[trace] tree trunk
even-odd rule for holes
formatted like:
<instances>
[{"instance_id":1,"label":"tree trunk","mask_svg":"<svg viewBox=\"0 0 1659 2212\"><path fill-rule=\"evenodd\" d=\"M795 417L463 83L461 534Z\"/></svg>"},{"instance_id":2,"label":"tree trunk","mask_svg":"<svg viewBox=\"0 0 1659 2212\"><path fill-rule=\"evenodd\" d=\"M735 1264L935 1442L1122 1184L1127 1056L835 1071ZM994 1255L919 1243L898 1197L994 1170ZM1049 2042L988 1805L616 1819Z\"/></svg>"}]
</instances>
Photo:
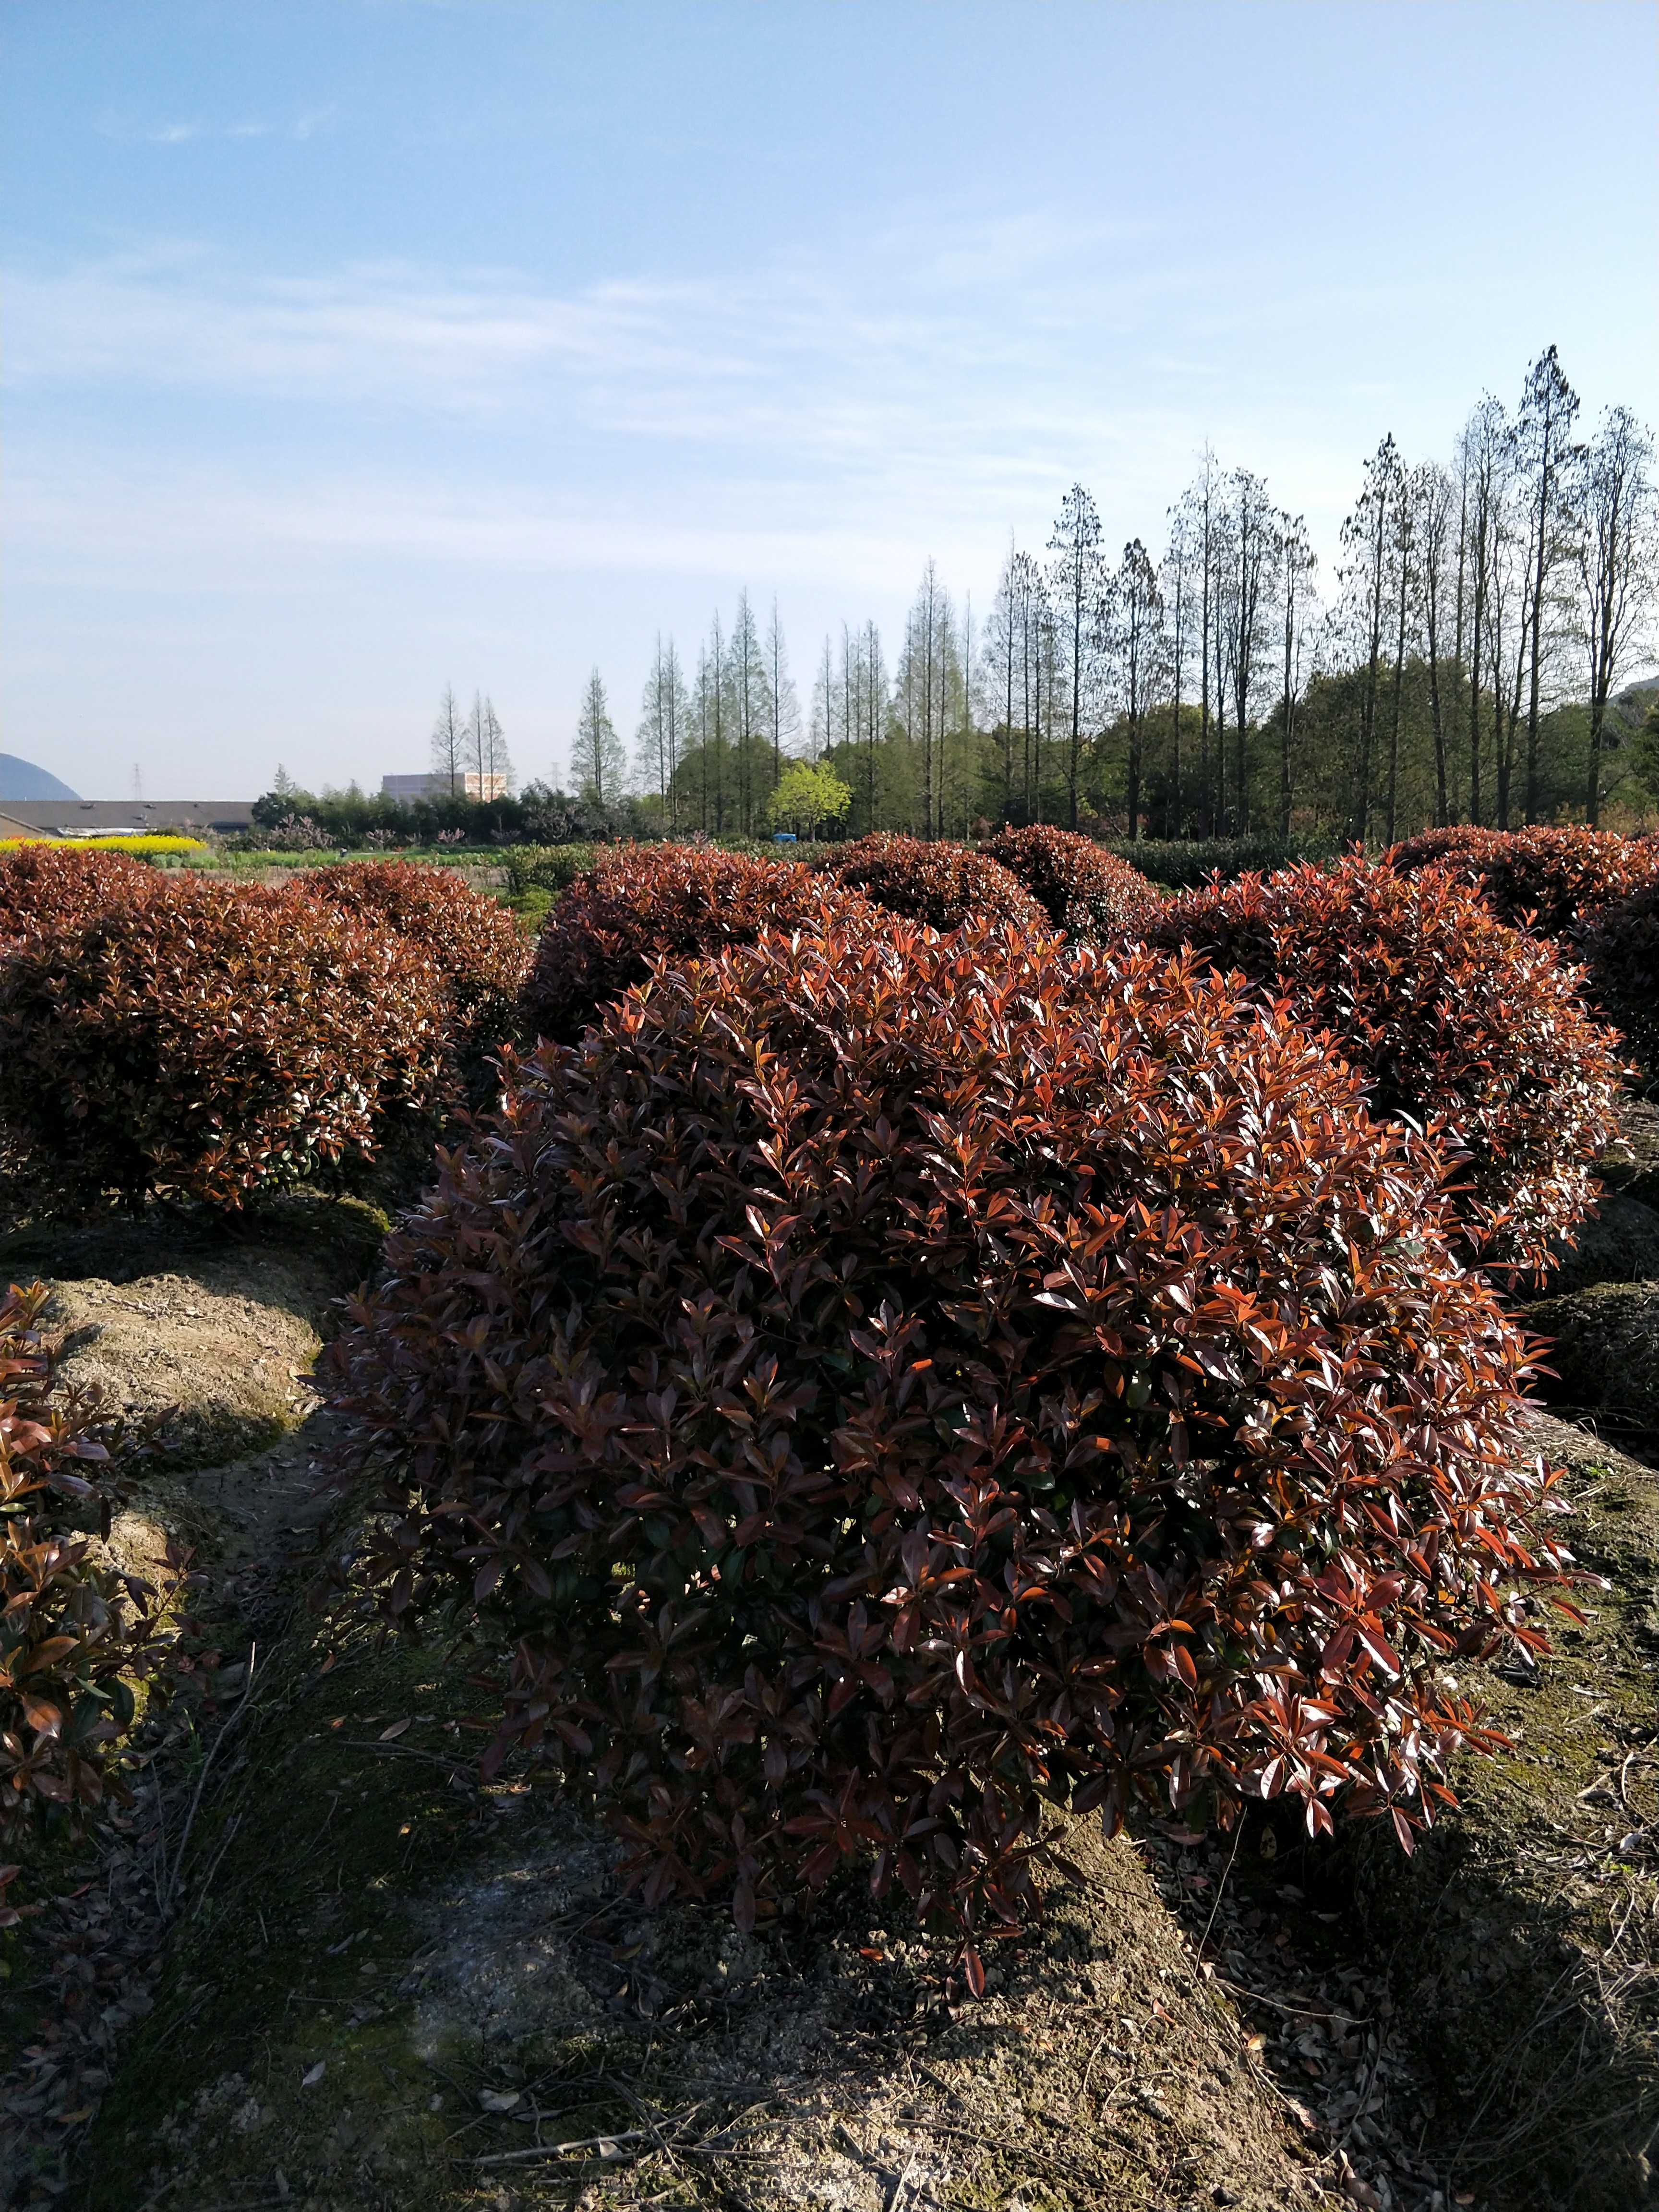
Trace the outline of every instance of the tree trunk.
<instances>
[{"instance_id":1,"label":"tree trunk","mask_svg":"<svg viewBox=\"0 0 1659 2212\"><path fill-rule=\"evenodd\" d=\"M1389 757L1389 775L1387 810L1387 842L1391 848L1396 841L1401 720L1407 621L1407 564L1402 550L1396 652L1394 672Z\"/></svg>"}]
</instances>

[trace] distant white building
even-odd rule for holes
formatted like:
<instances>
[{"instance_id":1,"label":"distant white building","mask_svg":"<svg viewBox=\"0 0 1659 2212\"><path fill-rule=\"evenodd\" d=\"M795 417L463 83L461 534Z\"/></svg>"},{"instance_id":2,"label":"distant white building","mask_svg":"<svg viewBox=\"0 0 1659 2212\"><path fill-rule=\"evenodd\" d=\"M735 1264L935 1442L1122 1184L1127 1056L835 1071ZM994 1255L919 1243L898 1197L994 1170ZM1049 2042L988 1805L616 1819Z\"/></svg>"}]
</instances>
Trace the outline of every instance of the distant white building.
<instances>
[{"instance_id":1,"label":"distant white building","mask_svg":"<svg viewBox=\"0 0 1659 2212\"><path fill-rule=\"evenodd\" d=\"M404 805L422 798L450 796L448 777L430 773L388 775L382 778L381 795ZM499 799L507 795L507 776L469 770L463 772L458 780L460 787L454 795L475 801Z\"/></svg>"}]
</instances>

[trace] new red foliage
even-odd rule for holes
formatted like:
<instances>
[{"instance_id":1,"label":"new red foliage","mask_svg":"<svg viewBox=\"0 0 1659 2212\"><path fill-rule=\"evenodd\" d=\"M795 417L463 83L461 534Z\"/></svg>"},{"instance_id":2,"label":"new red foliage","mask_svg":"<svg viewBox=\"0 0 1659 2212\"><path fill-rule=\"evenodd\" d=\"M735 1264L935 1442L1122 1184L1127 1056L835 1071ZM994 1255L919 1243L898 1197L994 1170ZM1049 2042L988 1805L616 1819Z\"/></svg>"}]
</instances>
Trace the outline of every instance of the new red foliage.
<instances>
[{"instance_id":1,"label":"new red foliage","mask_svg":"<svg viewBox=\"0 0 1659 2212\"><path fill-rule=\"evenodd\" d=\"M742 1924L857 1856L971 1936L1031 1910L1053 1804L1121 1815L1137 1796L1188 1822L1232 1819L1242 1798L1297 1798L1315 1831L1339 1808L1391 1814L1403 1841L1446 1802L1445 1762L1477 1720L1437 1679L1436 1661L1514 1637L1536 1648L1516 1592L1559 1564L1534 1522L1547 1479L1527 1455L1524 1348L1487 1286L1451 1257L1426 1146L1370 1122L1350 1070L1241 989L1139 950L1117 959L1022 932L973 927L945 939L901 925L758 945L653 978L569 1050L544 1052L387 1245L387 1275L326 1356L356 1472L378 1477L386 1515L356 1573L392 1621L475 1613L507 1660L496 1759L515 1747L549 1765L620 1832L646 1896L729 1890Z\"/></svg>"},{"instance_id":2,"label":"new red foliage","mask_svg":"<svg viewBox=\"0 0 1659 2212\"><path fill-rule=\"evenodd\" d=\"M108 1451L92 1432L94 1408L52 1400L52 1363L38 1326L51 1292L36 1284L0 1294L0 1847L13 1850L52 1820L77 1833L88 1810L127 1794L112 1764L113 1751L134 1716L132 1680L151 1661L153 1589L93 1562L89 1539L68 1527L64 1503L90 1498ZM9 1907L0 1910L0 1926L18 1917ZM0 1892L16 1869L0 1869Z\"/></svg>"},{"instance_id":3,"label":"new red foliage","mask_svg":"<svg viewBox=\"0 0 1659 2212\"><path fill-rule=\"evenodd\" d=\"M158 881L157 872L146 863L125 854L90 849L72 844L29 841L0 851L0 945L15 938L32 926L54 926L85 918L113 898L129 899L141 896Z\"/></svg>"},{"instance_id":4,"label":"new red foliage","mask_svg":"<svg viewBox=\"0 0 1659 2212\"><path fill-rule=\"evenodd\" d=\"M1224 970L1237 970L1287 1003L1294 1019L1312 1031L1328 1031L1344 1056L1367 1079L1372 1111L1388 1118L1438 1124L1460 1164L1455 1202L1462 1231L1482 1259L1500 1267L1540 1271L1553 1264L1553 1239L1574 1230L1595 1201L1594 1164L1613 1137L1621 1074L1612 1037L1585 1011L1577 971L1564 965L1548 944L1498 923L1476 894L1437 867L1405 878L1351 857L1327 871L1307 867L1206 887L1174 900L1139 932L1162 946L1191 945Z\"/></svg>"},{"instance_id":5,"label":"new red foliage","mask_svg":"<svg viewBox=\"0 0 1659 2212\"><path fill-rule=\"evenodd\" d=\"M190 877L155 875L141 899L122 897L85 919L32 928L0 962L0 1115L80 1197L161 1190L234 1208L254 1191L323 1176L344 1158L373 1154L386 1119L426 1111L441 1085L446 1060L441 985L432 957L408 939L356 922L294 890L231 889Z\"/></svg>"},{"instance_id":6,"label":"new red foliage","mask_svg":"<svg viewBox=\"0 0 1659 2212\"><path fill-rule=\"evenodd\" d=\"M1431 866L1477 889L1497 918L1514 927L1528 927L1547 936L1571 936L1603 910L1659 878L1659 849L1642 840L1582 827L1534 826L1511 832L1465 826L1422 833L1383 854L1382 864L1405 876Z\"/></svg>"},{"instance_id":7,"label":"new red foliage","mask_svg":"<svg viewBox=\"0 0 1659 2212\"><path fill-rule=\"evenodd\" d=\"M516 1034L519 1000L530 967L530 949L514 915L501 902L466 885L452 869L391 861L336 866L307 873L304 888L348 915L382 925L417 945L434 959L443 979L453 1042L468 1085L476 1094L487 1081L487 1057Z\"/></svg>"},{"instance_id":8,"label":"new red foliage","mask_svg":"<svg viewBox=\"0 0 1659 2212\"><path fill-rule=\"evenodd\" d=\"M832 914L871 915L864 902L836 890L802 865L750 858L706 846L621 846L604 851L592 870L566 890L542 930L522 1004L522 1024L526 1035L572 1042L602 1007L645 980L656 961L714 953L729 945L752 942L763 929L817 931Z\"/></svg>"},{"instance_id":9,"label":"new red foliage","mask_svg":"<svg viewBox=\"0 0 1659 2212\"><path fill-rule=\"evenodd\" d=\"M936 930L950 931L974 920L1005 921L1028 927L1040 925L1043 917L1039 905L1010 871L976 850L943 842L932 842L902 835L878 834L841 846L823 866L824 872L843 886L859 892L885 910L920 921Z\"/></svg>"},{"instance_id":10,"label":"new red foliage","mask_svg":"<svg viewBox=\"0 0 1659 2212\"><path fill-rule=\"evenodd\" d=\"M983 848L985 854L1009 871L1042 908L1051 925L1070 937L1111 941L1164 903L1157 889L1131 865L1107 852L1089 837L1042 823L1000 830Z\"/></svg>"}]
</instances>

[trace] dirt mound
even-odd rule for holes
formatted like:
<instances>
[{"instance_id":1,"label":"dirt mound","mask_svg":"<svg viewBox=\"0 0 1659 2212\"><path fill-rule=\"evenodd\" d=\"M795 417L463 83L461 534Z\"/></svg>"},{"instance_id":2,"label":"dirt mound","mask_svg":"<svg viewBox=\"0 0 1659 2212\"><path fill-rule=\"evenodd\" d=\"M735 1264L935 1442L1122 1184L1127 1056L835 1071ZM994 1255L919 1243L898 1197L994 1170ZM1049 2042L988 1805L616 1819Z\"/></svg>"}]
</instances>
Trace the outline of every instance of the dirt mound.
<instances>
[{"instance_id":1,"label":"dirt mound","mask_svg":"<svg viewBox=\"0 0 1659 2212\"><path fill-rule=\"evenodd\" d=\"M63 1235L53 1255L7 1251L0 1261L53 1258L66 1378L139 1415L178 1407L168 1445L111 1534L128 1564L154 1568L169 1536L194 1543L204 1574L191 1603L216 1656L208 1705L156 1723L137 1809L50 1923L33 1923L18 1978L70 1972L86 1991L84 2029L42 2039L26 2003L6 2023L34 2052L9 2090L9 2188L62 2200L57 2148L81 2142L85 2203L123 2212L146 2197L161 2212L212 2203L397 2208L584 2203L893 2207L1294 2206L1322 2203L1316 2150L1245 2042L1231 2001L1199 1970L1133 1846L1076 1824L1083 1883L1058 1897L1048 1926L996 1957L987 2000L951 2009L947 1959L852 1879L820 1911L738 1938L723 1913L683 1909L648 1921L616 1892L609 1841L514 1781L480 1793L470 1765L476 1692L417 1647L324 1646L297 1601L310 1570L298 1554L342 1502L322 1485L307 1375L331 1301L357 1271L351 1221L305 1208L231 1241L159 1212Z\"/></svg>"},{"instance_id":2,"label":"dirt mound","mask_svg":"<svg viewBox=\"0 0 1659 2212\"><path fill-rule=\"evenodd\" d=\"M1573 1248L1562 1247L1559 1262L1545 1285L1551 1297L1564 1296L1602 1282L1659 1281L1659 1212L1652 1205L1612 1188L1604 1193L1596 1213L1581 1225Z\"/></svg>"},{"instance_id":3,"label":"dirt mound","mask_svg":"<svg viewBox=\"0 0 1659 2212\"><path fill-rule=\"evenodd\" d=\"M62 1379L68 1389L95 1389L104 1404L142 1419L167 1413L167 1454L173 1466L213 1465L271 1444L311 1411L317 1401L306 1380L320 1345L313 1328L293 1311L294 1297L275 1261L255 1259L237 1268L220 1265L195 1275L159 1274L118 1284L94 1277L58 1286L47 1320L63 1340Z\"/></svg>"},{"instance_id":4,"label":"dirt mound","mask_svg":"<svg viewBox=\"0 0 1659 2212\"><path fill-rule=\"evenodd\" d=\"M1620 1140L1598 1164L1598 1172L1605 1184L1652 1206L1659 1206L1659 1103L1635 1093L1626 1093L1620 1108Z\"/></svg>"},{"instance_id":5,"label":"dirt mound","mask_svg":"<svg viewBox=\"0 0 1659 2212\"><path fill-rule=\"evenodd\" d=\"M1545 1378L1552 1402L1577 1413L1595 1413L1637 1437L1651 1438L1659 1433L1659 1281L1601 1281L1580 1291L1540 1301L1528 1310L1528 1324L1547 1342L1546 1359L1554 1378Z\"/></svg>"},{"instance_id":6,"label":"dirt mound","mask_svg":"<svg viewBox=\"0 0 1659 2212\"><path fill-rule=\"evenodd\" d=\"M952 2008L943 2000L948 1960L856 1879L836 1887L819 1912L739 1936L722 1911L679 1908L651 1919L616 1892L609 1839L518 1785L477 1793L463 1765L464 1684L444 1674L416 1680L424 1656L356 1647L328 1674L307 1672L248 1740L246 1779L216 1818L249 1814L129 2056L92 2141L88 2205L109 2212L140 2196L166 2208L275 2202L343 2209L581 2204L590 2212L643 2204L878 2212L936 2208L1311 2207L1329 2202L1304 2128L1247 2045L1231 2002L1198 1967L1133 1846L1073 1824L1083 1881L1057 1896L1048 1926L998 1954L987 1999Z\"/></svg>"},{"instance_id":7,"label":"dirt mound","mask_svg":"<svg viewBox=\"0 0 1659 2212\"><path fill-rule=\"evenodd\" d=\"M1442 2084L1437 2124L1459 2170L1495 2202L1624 2212L1653 2197L1653 2141L1659 2130L1659 1749L1654 1725L1654 1662L1659 1644L1659 1480L1651 1470L1583 1431L1549 1419L1540 1423L1541 1449L1569 1470L1569 1542L1583 1567L1602 1581L1579 1592L1585 1622L1551 1627L1554 1654L1539 1668L1480 1669L1475 1684L1510 1744L1496 1759L1467 1759L1457 1778L1462 1810L1438 1826L1409 1865L1381 1846L1362 1853L1358 1891L1374 1948L1389 1949L1395 2002L1414 2018L1422 2053Z\"/></svg>"},{"instance_id":8,"label":"dirt mound","mask_svg":"<svg viewBox=\"0 0 1659 2212\"><path fill-rule=\"evenodd\" d=\"M1406 1863L1380 1833L1320 1849L1266 1813L1216 1844L1071 1834L1083 1880L1054 1893L1047 1926L991 1952L992 1987L981 2003L951 2001L946 1957L851 1877L817 1911L738 1936L722 1911L680 1907L651 1920L617 1892L607 1839L515 1778L477 1788L472 1656L322 1636L297 1605L311 1531L345 1509L317 1473L318 1419L296 1395L331 1297L357 1272L344 1231L320 1260L295 1239L185 1251L154 1220L122 1247L79 1247L58 1277L82 1380L100 1372L117 1403L185 1402L207 1437L280 1423L276 1443L212 1467L175 1459L134 1511L204 1529L204 1630L222 1645L221 1693L192 1740L156 1741L157 1778L54 1939L107 2022L76 2058L40 2043L21 1997L4 2000L13 2045L38 2038L15 2109L39 2142L79 2145L74 2193L42 2151L35 2197L14 2162L17 2200L121 2212L289 2205L323 2212L447 2212L447 2208L888 2212L1370 2206L1371 2212L1624 2212L1651 2198L1649 2146L1659 2121L1659 1752L1651 1706L1659 1633L1659 1477L1583 1431L1545 1421L1543 1448L1571 1467L1571 1542L1598 1577L1543 1668L1471 1673L1512 1741L1458 1774L1463 1803ZM43 1972L40 1923L11 1939L16 1990ZM1562 1297L1636 1311L1659 1285ZM146 1914L173 1924L158 1966L143 1964Z\"/></svg>"}]
</instances>

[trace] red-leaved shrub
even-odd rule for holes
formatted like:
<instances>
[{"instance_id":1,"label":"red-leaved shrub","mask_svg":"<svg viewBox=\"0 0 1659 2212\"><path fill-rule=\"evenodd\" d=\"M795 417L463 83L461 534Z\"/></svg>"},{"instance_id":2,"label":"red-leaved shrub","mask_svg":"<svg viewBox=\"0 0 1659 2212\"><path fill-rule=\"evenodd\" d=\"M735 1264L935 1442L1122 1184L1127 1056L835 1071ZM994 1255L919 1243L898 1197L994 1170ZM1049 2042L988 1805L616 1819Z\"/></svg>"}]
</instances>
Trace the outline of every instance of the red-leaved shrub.
<instances>
[{"instance_id":1,"label":"red-leaved shrub","mask_svg":"<svg viewBox=\"0 0 1659 2212\"><path fill-rule=\"evenodd\" d=\"M1163 899L1154 886L1131 865L1101 848L1093 839L1044 823L1001 829L982 848L986 855L1007 869L1042 907L1052 926L1071 937L1109 941L1162 906Z\"/></svg>"},{"instance_id":2,"label":"red-leaved shrub","mask_svg":"<svg viewBox=\"0 0 1659 2212\"><path fill-rule=\"evenodd\" d=\"M33 926L55 926L83 919L112 901L141 896L159 880L157 872L140 860L122 853L92 849L69 843L26 842L0 851L0 946L14 939Z\"/></svg>"},{"instance_id":3,"label":"red-leaved shrub","mask_svg":"<svg viewBox=\"0 0 1659 2212\"><path fill-rule=\"evenodd\" d=\"M889 912L910 918L939 931L951 931L971 921L1004 921L1030 927L1042 924L1042 908L1010 871L977 850L943 842L927 842L905 835L876 834L835 848L834 856L823 864L824 873Z\"/></svg>"},{"instance_id":4,"label":"red-leaved shrub","mask_svg":"<svg viewBox=\"0 0 1659 2212\"><path fill-rule=\"evenodd\" d=\"M1468 882L1476 879L1479 857L1509 833L1475 824L1454 824L1426 829L1388 848L1380 857L1379 864L1403 875L1413 874L1427 866L1447 866Z\"/></svg>"},{"instance_id":5,"label":"red-leaved shrub","mask_svg":"<svg viewBox=\"0 0 1659 2212\"><path fill-rule=\"evenodd\" d=\"M1527 1449L1524 1348L1488 1286L1451 1256L1426 1146L1369 1120L1356 1077L1328 1049L1192 963L979 927L944 939L899 922L887 933L778 938L653 978L568 1051L544 1050L387 1244L387 1274L326 1355L356 1471L378 1479L386 1514L356 1572L392 1621L476 1612L507 1661L496 1759L514 1747L548 1764L620 1831L647 1898L726 1888L744 1923L855 1855L969 1934L1029 1910L1050 1804L1121 1814L1137 1796L1192 1822L1234 1818L1240 1799L1292 1797L1316 1831L1339 1809L1391 1813L1403 1841L1445 1802L1444 1764L1477 1717L1437 1680L1436 1660L1516 1637L1535 1647L1516 1592L1559 1564L1533 1522L1546 1479Z\"/></svg>"},{"instance_id":6,"label":"red-leaved shrub","mask_svg":"<svg viewBox=\"0 0 1659 2212\"><path fill-rule=\"evenodd\" d=\"M347 914L384 926L422 948L435 962L444 983L455 1048L467 1087L476 1096L488 1079L488 1056L516 1034L519 999L529 969L530 948L511 911L500 902L465 884L453 870L392 861L342 865L312 872L304 878L304 889Z\"/></svg>"},{"instance_id":7,"label":"red-leaved shrub","mask_svg":"<svg viewBox=\"0 0 1659 2212\"><path fill-rule=\"evenodd\" d=\"M133 1682L152 1658L153 1589L92 1561L88 1538L70 1528L66 1505L92 1497L108 1451L92 1431L94 1408L52 1400L52 1364L38 1325L51 1293L39 1283L0 1294L0 1848L14 1851L47 1824L77 1833L89 1809L128 1796L112 1764L112 1752L134 1717ZM0 1890L16 1868L0 1869Z\"/></svg>"},{"instance_id":8,"label":"red-leaved shrub","mask_svg":"<svg viewBox=\"0 0 1659 2212\"><path fill-rule=\"evenodd\" d=\"M711 954L732 945L751 943L763 929L816 931L831 914L870 915L869 908L799 864L751 858L704 846L663 845L609 848L563 894L542 929L522 1003L522 1024L526 1035L572 1042L603 1006L644 980L658 960Z\"/></svg>"},{"instance_id":9,"label":"red-leaved shrub","mask_svg":"<svg viewBox=\"0 0 1659 2212\"><path fill-rule=\"evenodd\" d=\"M1577 977L1547 942L1518 933L1497 921L1474 891L1437 868L1406 878L1351 858L1325 871L1309 866L1204 887L1171 902L1139 931L1148 941L1172 948L1189 945L1222 970L1237 970L1289 1006L1293 1018L1311 1032L1329 1032L1339 1050L1366 1079L1374 1114L1437 1125L1460 1161L1455 1177L1456 1214L1474 1250L1492 1265L1535 1272L1553 1265L1553 1239L1572 1231L1595 1201L1594 1164L1614 1136L1621 1071L1612 1038L1586 1012Z\"/></svg>"},{"instance_id":10,"label":"red-leaved shrub","mask_svg":"<svg viewBox=\"0 0 1659 2212\"><path fill-rule=\"evenodd\" d=\"M1406 876L1431 866L1475 888L1497 918L1514 927L1527 927L1548 936L1571 936L1603 911L1659 878L1659 850L1642 840L1578 826L1534 826L1509 832L1466 826L1422 833L1383 854L1382 865Z\"/></svg>"},{"instance_id":11,"label":"red-leaved shrub","mask_svg":"<svg viewBox=\"0 0 1659 2212\"><path fill-rule=\"evenodd\" d=\"M179 874L155 877L141 898L113 901L85 920L32 928L0 960L0 1117L81 1197L163 1191L234 1208L252 1193L325 1176L345 1158L371 1156L392 1119L429 1108L446 1066L442 993L434 962L411 941L354 921L294 890L232 889Z\"/></svg>"}]
</instances>

